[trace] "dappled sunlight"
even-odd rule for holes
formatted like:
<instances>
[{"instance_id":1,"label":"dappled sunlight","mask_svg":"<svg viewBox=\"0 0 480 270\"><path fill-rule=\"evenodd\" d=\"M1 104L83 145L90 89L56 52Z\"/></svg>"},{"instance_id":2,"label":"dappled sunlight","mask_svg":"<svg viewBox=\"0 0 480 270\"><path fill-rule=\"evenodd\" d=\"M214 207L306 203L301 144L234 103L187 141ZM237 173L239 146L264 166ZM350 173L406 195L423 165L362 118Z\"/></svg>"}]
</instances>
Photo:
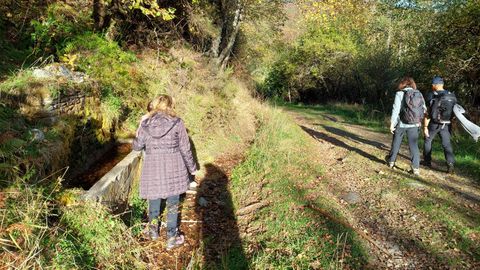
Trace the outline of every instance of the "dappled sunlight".
<instances>
[{"instance_id":1,"label":"dappled sunlight","mask_svg":"<svg viewBox=\"0 0 480 270\"><path fill-rule=\"evenodd\" d=\"M0 221L0 269L341 269L480 269L480 147L471 131L480 120L480 6L478 1L364 1L353 0L249 1L238 0L218 1L96 0L60 1L3 0L0 6ZM424 146L424 138L440 130L444 141L434 139L430 163L429 139L425 147L426 158L418 166L419 156L415 142ZM181 118L161 138L143 128L151 126L158 132L166 127L158 114L165 110L169 116ZM455 103L465 108L465 118L473 123L453 118L449 109ZM148 185L138 180L142 168L147 168L152 177ZM168 199L170 213L165 213L162 199ZM165 155L175 157L175 162L161 162ZM406 130L408 145L399 140ZM173 128L181 122L181 132Z\"/></svg>"}]
</instances>

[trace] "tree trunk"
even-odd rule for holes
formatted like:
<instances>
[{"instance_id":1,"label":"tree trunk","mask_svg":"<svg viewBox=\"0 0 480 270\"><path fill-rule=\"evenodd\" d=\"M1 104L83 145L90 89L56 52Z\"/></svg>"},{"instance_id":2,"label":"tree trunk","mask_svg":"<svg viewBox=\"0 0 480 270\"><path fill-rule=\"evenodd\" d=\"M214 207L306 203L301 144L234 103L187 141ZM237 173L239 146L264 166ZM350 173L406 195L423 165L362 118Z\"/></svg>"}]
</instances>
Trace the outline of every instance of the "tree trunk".
<instances>
[{"instance_id":1,"label":"tree trunk","mask_svg":"<svg viewBox=\"0 0 480 270\"><path fill-rule=\"evenodd\" d=\"M216 62L219 67L225 67L231 53L233 47L235 43L238 33L240 29L240 25L243 15L243 13L244 9L242 1L238 1L236 11L235 9L234 17L232 23L232 29L231 33L227 36L226 45L218 55ZM225 23L224 21L224 25L225 27Z\"/></svg>"},{"instance_id":2,"label":"tree trunk","mask_svg":"<svg viewBox=\"0 0 480 270\"><path fill-rule=\"evenodd\" d=\"M97 30L101 30L105 28L105 20L106 18L105 5L103 1L104 0L93 0L93 17L96 31Z\"/></svg>"},{"instance_id":3,"label":"tree trunk","mask_svg":"<svg viewBox=\"0 0 480 270\"><path fill-rule=\"evenodd\" d=\"M390 51L392 38L393 30L392 21L391 17L391 13L390 12L388 13L389 21L387 35L386 45L386 49Z\"/></svg>"},{"instance_id":4,"label":"tree trunk","mask_svg":"<svg viewBox=\"0 0 480 270\"><path fill-rule=\"evenodd\" d=\"M219 56L220 46L222 39L222 35L223 23L221 29L220 27L220 32L217 37L213 40L209 53L211 57L216 58Z\"/></svg>"}]
</instances>

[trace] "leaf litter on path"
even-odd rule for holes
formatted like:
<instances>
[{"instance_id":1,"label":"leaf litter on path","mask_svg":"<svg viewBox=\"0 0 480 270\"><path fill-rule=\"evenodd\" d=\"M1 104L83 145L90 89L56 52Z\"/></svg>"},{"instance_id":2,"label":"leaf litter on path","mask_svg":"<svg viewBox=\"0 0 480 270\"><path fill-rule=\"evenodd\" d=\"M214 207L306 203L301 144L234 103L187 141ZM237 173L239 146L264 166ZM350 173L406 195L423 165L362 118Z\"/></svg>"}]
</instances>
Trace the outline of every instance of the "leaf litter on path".
<instances>
[{"instance_id":1,"label":"leaf litter on path","mask_svg":"<svg viewBox=\"0 0 480 270\"><path fill-rule=\"evenodd\" d=\"M169 251L165 249L166 238L166 229L162 228L159 239L152 241L145 239L141 241L144 256L148 263L150 269L191 269L197 265L212 265L220 262L223 254L233 246L241 244L239 229L233 211L230 207L231 201L228 185L231 169L243 159L241 155L222 156L211 164L206 164L206 174L204 178L199 180L199 184L196 193L186 194L181 207L180 230L185 236L185 245ZM251 233L262 228L250 228Z\"/></svg>"}]
</instances>

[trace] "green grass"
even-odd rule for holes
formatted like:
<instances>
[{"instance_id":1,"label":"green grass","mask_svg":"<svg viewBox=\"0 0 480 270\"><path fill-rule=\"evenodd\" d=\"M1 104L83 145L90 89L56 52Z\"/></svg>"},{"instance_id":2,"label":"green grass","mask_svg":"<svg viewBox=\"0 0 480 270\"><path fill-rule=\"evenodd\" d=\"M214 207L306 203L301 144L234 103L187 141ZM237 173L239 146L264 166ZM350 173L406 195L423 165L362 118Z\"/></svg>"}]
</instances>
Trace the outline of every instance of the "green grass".
<instances>
[{"instance_id":1,"label":"green grass","mask_svg":"<svg viewBox=\"0 0 480 270\"><path fill-rule=\"evenodd\" d=\"M480 243L475 240L475 235L480 235L480 217L473 211L471 211L463 206L459 206L449 198L448 194L444 194L444 200L440 203L434 198L424 198L417 203L417 208L422 211L428 214L432 219L445 225L446 229L446 235L440 235L438 239L445 239L446 236L449 240L441 249L436 251L436 253L441 253L445 247L452 249L458 249L464 253L469 254L478 261L480 260ZM449 264L457 267L463 263L458 259L450 259Z\"/></svg>"},{"instance_id":2,"label":"green grass","mask_svg":"<svg viewBox=\"0 0 480 270\"><path fill-rule=\"evenodd\" d=\"M32 77L32 71L30 70L26 70L18 73L8 77L0 84L0 91L5 93L20 92L26 91L36 80Z\"/></svg>"},{"instance_id":3,"label":"green grass","mask_svg":"<svg viewBox=\"0 0 480 270\"><path fill-rule=\"evenodd\" d=\"M385 114L380 111L371 108L367 106L345 104L337 103L333 104L313 105L289 104L279 104L279 105L293 111L299 112L306 116L314 119L317 117L321 117L327 114L341 117L341 119L347 123L365 126L376 131L387 131L385 120Z\"/></svg>"},{"instance_id":4,"label":"green grass","mask_svg":"<svg viewBox=\"0 0 480 270\"><path fill-rule=\"evenodd\" d=\"M80 247L85 246L89 249L89 253L94 256L96 267L114 269L143 269L145 266L140 257L140 248L130 234L128 229L118 217L112 216L108 210L102 206L89 202L83 202L79 205L65 208L60 222L70 229L78 238L80 243Z\"/></svg>"},{"instance_id":5,"label":"green grass","mask_svg":"<svg viewBox=\"0 0 480 270\"><path fill-rule=\"evenodd\" d=\"M129 51L124 50L115 42L107 40L99 35L94 33L87 32L74 38L66 44L65 48L58 52L59 57L63 57L69 59L74 59L73 64L77 70L85 72L103 85L108 92L124 99L125 105L132 105L140 99L143 99L147 92L145 79L147 80L143 73L139 73L135 64L138 60L134 53ZM105 96L109 95L101 93Z\"/></svg>"},{"instance_id":6,"label":"green grass","mask_svg":"<svg viewBox=\"0 0 480 270\"><path fill-rule=\"evenodd\" d=\"M139 253L139 247L133 238L129 235L129 231L120 219L111 215L103 206L77 200L81 192L77 190L61 191L62 171L42 179L38 179L36 171L28 171L3 190L2 201L3 206L0 212L0 238L3 248L0 252L1 261L10 268L33 269L94 269L100 268L113 269L141 269L145 268Z\"/></svg>"},{"instance_id":7,"label":"green grass","mask_svg":"<svg viewBox=\"0 0 480 270\"><path fill-rule=\"evenodd\" d=\"M264 226L264 231L246 239L248 244L257 247L249 256L251 267L255 269L277 269L338 268L345 264L354 269L358 269L366 264L367 256L355 232L337 223L323 213L328 213L336 219L342 219L336 210L336 206L322 194L323 187L316 179L322 175L322 167L312 161L312 155L319 154L313 152L311 143L301 129L290 119L284 114L276 110L262 113L259 118L260 127L254 142L248 153L245 161L235 169L232 175L232 192L234 199L234 204L237 208L250 199L253 193L261 193L262 198L271 202L269 206L256 213L255 221L251 222L249 226ZM259 191L254 188L261 182L265 183Z\"/></svg>"}]
</instances>

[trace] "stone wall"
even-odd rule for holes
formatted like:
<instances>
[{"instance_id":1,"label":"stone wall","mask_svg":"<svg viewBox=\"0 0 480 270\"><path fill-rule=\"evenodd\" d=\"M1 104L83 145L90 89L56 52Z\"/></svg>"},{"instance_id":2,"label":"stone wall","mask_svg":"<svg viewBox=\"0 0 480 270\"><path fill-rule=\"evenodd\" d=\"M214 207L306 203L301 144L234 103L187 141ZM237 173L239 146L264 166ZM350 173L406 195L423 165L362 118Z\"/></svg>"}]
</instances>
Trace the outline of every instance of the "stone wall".
<instances>
[{"instance_id":1,"label":"stone wall","mask_svg":"<svg viewBox=\"0 0 480 270\"><path fill-rule=\"evenodd\" d=\"M40 121L46 124L51 125L55 124L58 120L59 117L70 115L81 117L90 117L85 113L94 109L99 110L100 107L100 99L99 95L92 93L85 93L84 89L78 89L72 88L66 93L62 93L55 97L45 94L34 94L26 98L26 102L20 105L20 112L34 120ZM100 114L98 110L96 114L97 118Z\"/></svg>"},{"instance_id":2,"label":"stone wall","mask_svg":"<svg viewBox=\"0 0 480 270\"><path fill-rule=\"evenodd\" d=\"M133 151L128 155L111 170L105 175L93 186L84 194L82 195L82 199L95 201L106 205L116 212L120 212L126 209L128 201L133 185L134 181L139 179L141 166L141 152Z\"/></svg>"},{"instance_id":3,"label":"stone wall","mask_svg":"<svg viewBox=\"0 0 480 270\"><path fill-rule=\"evenodd\" d=\"M51 75L54 66L49 66L40 70L36 70L38 74L30 79L31 85L28 89L23 89L13 92L7 101L11 107L17 108L20 113L34 124L39 126L35 130L39 130L42 134L50 129L56 130L63 135L63 144L62 148L65 153L60 164L50 169L54 170L70 165L66 177L65 186L72 187L77 185L76 178L86 170L114 146L114 123L104 123L101 108L100 84L86 77L76 81L68 77ZM68 74L69 70L63 72Z\"/></svg>"},{"instance_id":4,"label":"stone wall","mask_svg":"<svg viewBox=\"0 0 480 270\"><path fill-rule=\"evenodd\" d=\"M46 104L48 112L54 113L58 115L65 114L77 114L82 111L85 107L86 101L88 99L96 99L91 95L87 96L87 95L79 91L68 95L60 95L58 98L47 100Z\"/></svg>"}]
</instances>

